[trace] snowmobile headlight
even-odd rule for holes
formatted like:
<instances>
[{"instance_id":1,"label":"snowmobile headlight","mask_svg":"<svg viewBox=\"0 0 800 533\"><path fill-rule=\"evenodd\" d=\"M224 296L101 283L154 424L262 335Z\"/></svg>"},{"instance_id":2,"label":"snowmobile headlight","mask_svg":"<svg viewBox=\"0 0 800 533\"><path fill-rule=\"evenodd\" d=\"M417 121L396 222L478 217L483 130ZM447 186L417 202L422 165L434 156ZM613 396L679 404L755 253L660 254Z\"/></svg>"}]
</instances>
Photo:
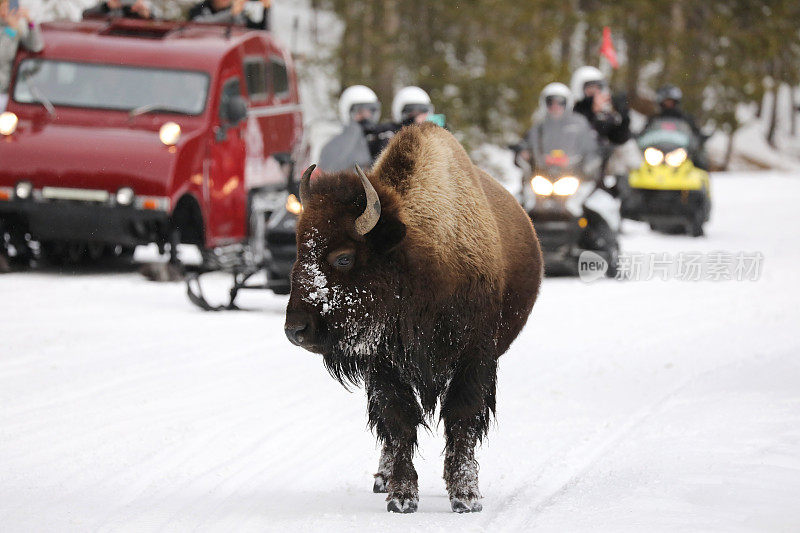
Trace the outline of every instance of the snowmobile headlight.
<instances>
[{"instance_id":1,"label":"snowmobile headlight","mask_svg":"<svg viewBox=\"0 0 800 533\"><path fill-rule=\"evenodd\" d=\"M532 178L531 183L532 188L535 194L543 196L550 196L553 192L553 184L546 178L542 176L538 175Z\"/></svg>"},{"instance_id":2,"label":"snowmobile headlight","mask_svg":"<svg viewBox=\"0 0 800 533\"><path fill-rule=\"evenodd\" d=\"M653 147L649 147L644 151L644 155L645 161L649 164L653 166L657 166L661 164L664 159L664 155L663 152Z\"/></svg>"},{"instance_id":3,"label":"snowmobile headlight","mask_svg":"<svg viewBox=\"0 0 800 533\"><path fill-rule=\"evenodd\" d=\"M286 201L285 207L288 212L298 216L303 210L302 204L294 194L290 194Z\"/></svg>"},{"instance_id":4,"label":"snowmobile headlight","mask_svg":"<svg viewBox=\"0 0 800 533\"><path fill-rule=\"evenodd\" d=\"M16 184L15 191L15 195L17 199L24 200L28 199L31 195L33 188L32 182L27 181L23 181Z\"/></svg>"},{"instance_id":5,"label":"snowmobile headlight","mask_svg":"<svg viewBox=\"0 0 800 533\"><path fill-rule=\"evenodd\" d=\"M178 141L181 134L181 128L176 122L167 122L159 129L159 137L162 143L168 146L174 146Z\"/></svg>"},{"instance_id":6,"label":"snowmobile headlight","mask_svg":"<svg viewBox=\"0 0 800 533\"><path fill-rule=\"evenodd\" d=\"M17 115L11 112L3 112L0 116L0 134L4 136L8 136L12 134L16 131L18 124L18 119Z\"/></svg>"},{"instance_id":7,"label":"snowmobile headlight","mask_svg":"<svg viewBox=\"0 0 800 533\"><path fill-rule=\"evenodd\" d=\"M580 184L579 179L573 176L565 176L556 181L553 187L554 194L561 196L569 196L573 194L577 191Z\"/></svg>"},{"instance_id":8,"label":"snowmobile headlight","mask_svg":"<svg viewBox=\"0 0 800 533\"><path fill-rule=\"evenodd\" d=\"M686 160L688 155L685 149L681 148L672 151L665 155L664 159L667 165L674 167L678 167Z\"/></svg>"}]
</instances>

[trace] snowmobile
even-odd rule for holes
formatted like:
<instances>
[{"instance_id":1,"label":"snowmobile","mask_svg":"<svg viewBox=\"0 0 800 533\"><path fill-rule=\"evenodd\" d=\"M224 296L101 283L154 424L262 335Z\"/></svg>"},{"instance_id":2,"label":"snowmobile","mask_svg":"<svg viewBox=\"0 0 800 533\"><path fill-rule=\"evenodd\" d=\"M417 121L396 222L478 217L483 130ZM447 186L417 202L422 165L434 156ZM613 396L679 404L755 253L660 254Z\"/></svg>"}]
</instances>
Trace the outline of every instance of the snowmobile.
<instances>
[{"instance_id":1,"label":"snowmobile","mask_svg":"<svg viewBox=\"0 0 800 533\"><path fill-rule=\"evenodd\" d=\"M694 159L702 148L702 140L693 134L690 125L681 119L664 117L656 120L636 139L644 157L643 165L629 174L628 185L622 199L621 214L626 218L648 222L653 230L671 233L684 232L693 236L703 236L703 224L709 220L711 207L711 197L709 173L695 165Z\"/></svg>"},{"instance_id":2,"label":"snowmobile","mask_svg":"<svg viewBox=\"0 0 800 533\"><path fill-rule=\"evenodd\" d=\"M615 277L619 253L618 233L620 225L619 205L612 195L601 187L599 181L584 171L582 157L560 149L552 150L546 154L543 161L532 169L519 154L520 145L515 145L515 163L533 177L524 180L520 202L531 218L538 236L545 259L546 273L577 273L581 254L585 251L595 252L607 262L606 276Z\"/></svg>"}]
</instances>

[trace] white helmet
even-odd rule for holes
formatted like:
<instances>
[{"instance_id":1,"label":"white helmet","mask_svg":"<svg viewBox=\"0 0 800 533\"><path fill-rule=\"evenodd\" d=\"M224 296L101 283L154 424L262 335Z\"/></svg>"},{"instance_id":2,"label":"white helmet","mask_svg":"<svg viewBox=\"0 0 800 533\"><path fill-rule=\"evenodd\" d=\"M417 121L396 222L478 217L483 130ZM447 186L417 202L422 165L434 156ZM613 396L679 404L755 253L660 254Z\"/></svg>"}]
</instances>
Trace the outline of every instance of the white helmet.
<instances>
[{"instance_id":1,"label":"white helmet","mask_svg":"<svg viewBox=\"0 0 800 533\"><path fill-rule=\"evenodd\" d=\"M584 99L584 88L586 84L592 82L601 83L605 83L605 77L601 71L597 68L592 66L582 66L575 70L571 79L571 88L573 95L576 100L580 100Z\"/></svg>"},{"instance_id":2,"label":"white helmet","mask_svg":"<svg viewBox=\"0 0 800 533\"><path fill-rule=\"evenodd\" d=\"M429 96L425 90L415 86L408 86L399 90L394 97L392 104L392 112L393 120L398 123L402 122L408 116L405 116L408 110L405 110L406 106L428 106L428 113L432 113L434 109Z\"/></svg>"},{"instance_id":3,"label":"white helmet","mask_svg":"<svg viewBox=\"0 0 800 533\"><path fill-rule=\"evenodd\" d=\"M380 117L380 103L376 94L373 90L363 85L355 85L347 88L343 91L339 99L339 112L340 120L345 124L349 123L352 118L353 107L357 105L365 105L373 107L375 112L373 113L374 117L370 120L376 124Z\"/></svg>"},{"instance_id":4,"label":"white helmet","mask_svg":"<svg viewBox=\"0 0 800 533\"><path fill-rule=\"evenodd\" d=\"M546 111L547 107L546 102L546 98L554 96L559 96L564 98L566 102L565 110L570 111L572 110L573 103L572 94L569 89L565 84L558 82L554 82L545 86L540 95L539 104L540 104L540 108Z\"/></svg>"}]
</instances>

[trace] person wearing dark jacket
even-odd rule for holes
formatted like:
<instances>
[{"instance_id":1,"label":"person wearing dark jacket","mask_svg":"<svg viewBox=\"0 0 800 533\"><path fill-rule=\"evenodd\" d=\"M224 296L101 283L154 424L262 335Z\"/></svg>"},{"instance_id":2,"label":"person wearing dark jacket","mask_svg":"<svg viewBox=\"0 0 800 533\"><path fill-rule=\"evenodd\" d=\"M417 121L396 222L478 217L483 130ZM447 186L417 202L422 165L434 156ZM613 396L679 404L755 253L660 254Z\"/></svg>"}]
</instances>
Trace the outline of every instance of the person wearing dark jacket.
<instances>
[{"instance_id":1,"label":"person wearing dark jacket","mask_svg":"<svg viewBox=\"0 0 800 533\"><path fill-rule=\"evenodd\" d=\"M622 145L631 138L629 111L625 96L616 94L613 98L607 89L604 76L599 69L589 66L577 68L573 75L571 83L571 88L576 102L573 110L585 117L596 132L601 143L609 143L614 146Z\"/></svg>"},{"instance_id":2,"label":"person wearing dark jacket","mask_svg":"<svg viewBox=\"0 0 800 533\"><path fill-rule=\"evenodd\" d=\"M674 85L666 84L657 91L657 100L659 107L659 112L649 118L644 130L650 126L654 120L661 118L673 118L681 120L685 122L691 127L692 131L698 138L702 139L703 135L696 123L693 116L687 113L681 108L682 92L680 88Z\"/></svg>"},{"instance_id":3,"label":"person wearing dark jacket","mask_svg":"<svg viewBox=\"0 0 800 533\"><path fill-rule=\"evenodd\" d=\"M701 131L692 115L687 113L681 108L682 92L680 88L670 84L661 87L657 92L657 100L659 107L659 112L649 118L648 121L642 131L646 131L657 121L665 118L669 118L679 120L687 124L690 128L696 140L696 148L690 151L691 157L696 167L706 170L710 169L708 159L703 146L708 137Z\"/></svg>"},{"instance_id":4,"label":"person wearing dark jacket","mask_svg":"<svg viewBox=\"0 0 800 533\"><path fill-rule=\"evenodd\" d=\"M126 18L149 19L157 18L160 14L155 12L155 8L147 0L137 0L132 3L126 3L121 0L109 0L105 2L102 2L96 6L83 11L83 18L118 17Z\"/></svg>"},{"instance_id":5,"label":"person wearing dark jacket","mask_svg":"<svg viewBox=\"0 0 800 533\"><path fill-rule=\"evenodd\" d=\"M221 24L232 24L258 30L270 31L269 15L271 0L259 0L262 6L262 15L260 20L250 18L245 9L246 0L205 0L191 8L188 15L190 21L202 23Z\"/></svg>"}]
</instances>

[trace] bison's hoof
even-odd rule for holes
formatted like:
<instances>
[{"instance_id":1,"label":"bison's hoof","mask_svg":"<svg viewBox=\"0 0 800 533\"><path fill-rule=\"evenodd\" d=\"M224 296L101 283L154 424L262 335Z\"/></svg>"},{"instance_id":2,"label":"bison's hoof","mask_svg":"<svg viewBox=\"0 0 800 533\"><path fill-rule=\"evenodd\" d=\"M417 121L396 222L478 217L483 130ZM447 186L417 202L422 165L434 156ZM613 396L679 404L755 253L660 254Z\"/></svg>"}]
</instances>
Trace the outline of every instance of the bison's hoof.
<instances>
[{"instance_id":1,"label":"bison's hoof","mask_svg":"<svg viewBox=\"0 0 800 533\"><path fill-rule=\"evenodd\" d=\"M452 498L451 501L451 507L453 512L460 513L478 512L482 511L482 504L476 499L473 500L467 499Z\"/></svg>"},{"instance_id":2,"label":"bison's hoof","mask_svg":"<svg viewBox=\"0 0 800 533\"><path fill-rule=\"evenodd\" d=\"M388 482L384 476L380 474L377 474L373 477L375 478L373 488L373 493L388 493L387 486Z\"/></svg>"},{"instance_id":3,"label":"bison's hoof","mask_svg":"<svg viewBox=\"0 0 800 533\"><path fill-rule=\"evenodd\" d=\"M387 511L398 513L413 513L417 511L418 503L417 499L406 498L402 499L398 498L393 498L388 500Z\"/></svg>"}]
</instances>

